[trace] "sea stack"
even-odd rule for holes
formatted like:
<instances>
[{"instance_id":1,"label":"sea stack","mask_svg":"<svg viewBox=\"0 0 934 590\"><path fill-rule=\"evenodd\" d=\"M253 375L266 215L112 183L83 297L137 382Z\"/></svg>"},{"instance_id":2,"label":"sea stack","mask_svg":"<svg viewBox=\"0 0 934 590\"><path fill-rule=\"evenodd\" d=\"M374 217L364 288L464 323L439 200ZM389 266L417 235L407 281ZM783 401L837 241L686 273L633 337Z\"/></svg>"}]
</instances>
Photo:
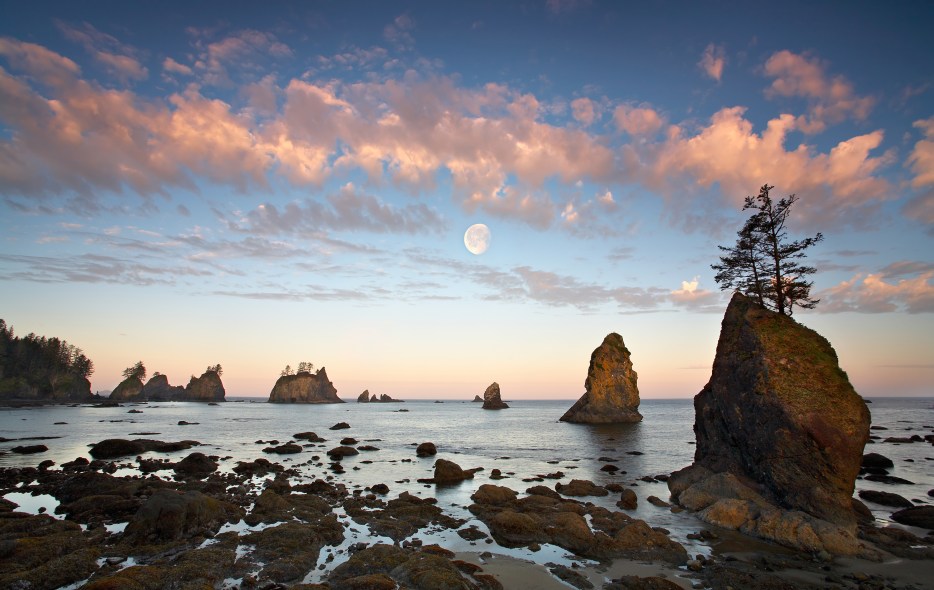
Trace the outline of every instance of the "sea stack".
<instances>
[{"instance_id":1,"label":"sea stack","mask_svg":"<svg viewBox=\"0 0 934 590\"><path fill-rule=\"evenodd\" d=\"M370 394L368 390L365 390L358 396L357 401L359 403L368 403L371 401L370 398Z\"/></svg>"},{"instance_id":2,"label":"sea stack","mask_svg":"<svg viewBox=\"0 0 934 590\"><path fill-rule=\"evenodd\" d=\"M192 376L190 381L181 397L175 398L181 401L214 402L220 402L225 401L225 389L221 380L219 373L213 370L207 370L198 378Z\"/></svg>"},{"instance_id":3,"label":"sea stack","mask_svg":"<svg viewBox=\"0 0 934 590\"><path fill-rule=\"evenodd\" d=\"M501 400L500 388L497 382L494 382L485 390L482 409L496 410L509 408L509 406Z\"/></svg>"},{"instance_id":4,"label":"sea stack","mask_svg":"<svg viewBox=\"0 0 934 590\"><path fill-rule=\"evenodd\" d=\"M611 333L604 338L601 345L593 351L585 383L585 394L559 419L566 422L594 424L613 423L629 423L641 421L643 417L638 411L640 401L637 383L637 374L633 369L629 351L624 344L622 337L616 333Z\"/></svg>"},{"instance_id":5,"label":"sea stack","mask_svg":"<svg viewBox=\"0 0 934 590\"><path fill-rule=\"evenodd\" d=\"M303 372L293 375L283 375L277 381L270 394L269 403L344 403L337 395L337 390L328 378L325 368L323 367L315 373Z\"/></svg>"},{"instance_id":6,"label":"sea stack","mask_svg":"<svg viewBox=\"0 0 934 590\"><path fill-rule=\"evenodd\" d=\"M152 376L142 388L141 397L148 401L167 401L180 400L185 398L185 388L181 386L171 386L166 375L162 374L157 374Z\"/></svg>"},{"instance_id":7,"label":"sea stack","mask_svg":"<svg viewBox=\"0 0 934 590\"><path fill-rule=\"evenodd\" d=\"M841 554L860 553L852 496L870 426L870 412L839 366L835 351L824 337L789 318L761 307L755 300L735 293L724 316L710 381L694 399L696 446L694 464L673 474L668 482L673 498L706 521L800 549Z\"/></svg>"},{"instance_id":8,"label":"sea stack","mask_svg":"<svg viewBox=\"0 0 934 590\"><path fill-rule=\"evenodd\" d=\"M133 376L126 379L119 384L110 394L110 400L115 401L135 401L143 399L143 390L144 386L141 380L137 377Z\"/></svg>"},{"instance_id":9,"label":"sea stack","mask_svg":"<svg viewBox=\"0 0 934 590\"><path fill-rule=\"evenodd\" d=\"M482 403L484 400L483 398L478 395L475 395L474 400L473 398L472 402L478 402Z\"/></svg>"}]
</instances>

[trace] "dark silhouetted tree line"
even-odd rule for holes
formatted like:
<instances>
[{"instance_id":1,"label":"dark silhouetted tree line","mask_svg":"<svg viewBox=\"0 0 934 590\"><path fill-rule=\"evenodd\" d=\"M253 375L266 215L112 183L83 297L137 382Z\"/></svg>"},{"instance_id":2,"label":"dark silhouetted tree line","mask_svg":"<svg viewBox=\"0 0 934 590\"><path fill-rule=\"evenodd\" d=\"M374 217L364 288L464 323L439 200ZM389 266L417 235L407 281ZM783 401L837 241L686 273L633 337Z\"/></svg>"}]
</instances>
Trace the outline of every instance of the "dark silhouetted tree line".
<instances>
[{"instance_id":1,"label":"dark silhouetted tree line","mask_svg":"<svg viewBox=\"0 0 934 590\"><path fill-rule=\"evenodd\" d=\"M31 333L24 337L17 337L12 326L8 326L4 320L0 319L0 397L48 397L73 388L77 381L84 381L94 372L93 362L85 356L81 349L55 337L49 338Z\"/></svg>"}]
</instances>

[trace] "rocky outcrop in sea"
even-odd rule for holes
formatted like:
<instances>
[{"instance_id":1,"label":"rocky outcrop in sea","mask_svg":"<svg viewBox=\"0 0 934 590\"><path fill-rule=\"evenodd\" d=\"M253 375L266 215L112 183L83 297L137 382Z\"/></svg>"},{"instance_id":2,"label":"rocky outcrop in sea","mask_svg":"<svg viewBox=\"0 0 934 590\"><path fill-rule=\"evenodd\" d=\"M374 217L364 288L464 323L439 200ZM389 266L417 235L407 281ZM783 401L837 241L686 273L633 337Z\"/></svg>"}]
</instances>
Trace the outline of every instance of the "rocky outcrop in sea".
<instances>
[{"instance_id":1,"label":"rocky outcrop in sea","mask_svg":"<svg viewBox=\"0 0 934 590\"><path fill-rule=\"evenodd\" d=\"M497 382L494 382L486 389L483 398L483 404L482 409L489 409L491 410L506 409L510 407L501 400L500 388Z\"/></svg>"},{"instance_id":2,"label":"rocky outcrop in sea","mask_svg":"<svg viewBox=\"0 0 934 590\"><path fill-rule=\"evenodd\" d=\"M637 383L637 374L633 369L630 353L619 334L611 333L605 337L601 345L593 351L585 383L585 394L559 419L566 422L595 424L610 423L628 423L642 421L642 416L638 411L640 401Z\"/></svg>"},{"instance_id":3,"label":"rocky outcrop in sea","mask_svg":"<svg viewBox=\"0 0 934 590\"><path fill-rule=\"evenodd\" d=\"M293 375L283 375L278 379L271 392L268 403L344 403L337 395L337 391L333 384L328 378L325 368L323 367L315 373L303 372Z\"/></svg>"},{"instance_id":4,"label":"rocky outcrop in sea","mask_svg":"<svg viewBox=\"0 0 934 590\"><path fill-rule=\"evenodd\" d=\"M120 383L110 394L110 400L115 401L138 401L143 399L143 390L144 386L141 380L136 377L129 377Z\"/></svg>"},{"instance_id":5,"label":"rocky outcrop in sea","mask_svg":"<svg viewBox=\"0 0 934 590\"><path fill-rule=\"evenodd\" d=\"M365 390L358 396L357 401L359 403L369 403L370 401L370 394L368 390Z\"/></svg>"},{"instance_id":6,"label":"rocky outcrop in sea","mask_svg":"<svg viewBox=\"0 0 934 590\"><path fill-rule=\"evenodd\" d=\"M177 401L185 397L185 388L181 386L170 386L167 375L161 374L155 374L143 387L141 393L141 397L146 400L155 401Z\"/></svg>"},{"instance_id":7,"label":"rocky outcrop in sea","mask_svg":"<svg viewBox=\"0 0 934 590\"><path fill-rule=\"evenodd\" d=\"M405 400L397 400L386 394L378 395L373 393L371 398L369 391L365 390L357 399L358 403L403 403Z\"/></svg>"},{"instance_id":8,"label":"rocky outcrop in sea","mask_svg":"<svg viewBox=\"0 0 934 590\"><path fill-rule=\"evenodd\" d=\"M199 377L192 377L185 389L184 398L177 401L215 402L225 401L225 390L218 371L208 370Z\"/></svg>"},{"instance_id":9,"label":"rocky outcrop in sea","mask_svg":"<svg viewBox=\"0 0 934 590\"><path fill-rule=\"evenodd\" d=\"M857 528L852 496L869 431L870 413L839 366L835 351L826 339L788 317L762 308L752 299L735 294L725 312L710 381L694 399L696 447L694 464L671 475L668 484L673 498L684 507L696 511L702 520L803 550L851 555L867 551L856 538Z\"/></svg>"}]
</instances>

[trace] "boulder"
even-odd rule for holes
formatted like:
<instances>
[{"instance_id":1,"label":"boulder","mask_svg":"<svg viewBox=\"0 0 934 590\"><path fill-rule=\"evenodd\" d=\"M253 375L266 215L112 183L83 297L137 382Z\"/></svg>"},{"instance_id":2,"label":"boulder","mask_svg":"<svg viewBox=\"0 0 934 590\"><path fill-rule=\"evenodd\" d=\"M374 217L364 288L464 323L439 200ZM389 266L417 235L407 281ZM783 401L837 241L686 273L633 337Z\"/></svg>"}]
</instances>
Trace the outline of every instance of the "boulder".
<instances>
[{"instance_id":1,"label":"boulder","mask_svg":"<svg viewBox=\"0 0 934 590\"><path fill-rule=\"evenodd\" d=\"M184 399L186 394L184 386L171 386L166 375L162 374L156 374L144 385L141 394L142 399L156 401L172 401Z\"/></svg>"},{"instance_id":2,"label":"boulder","mask_svg":"<svg viewBox=\"0 0 934 590\"><path fill-rule=\"evenodd\" d=\"M494 382L485 390L482 409L496 410L509 408L509 406L501 400L499 383Z\"/></svg>"},{"instance_id":3,"label":"boulder","mask_svg":"<svg viewBox=\"0 0 934 590\"><path fill-rule=\"evenodd\" d=\"M273 403L344 403L337 395L337 391L333 384L328 378L325 368L321 367L316 373L304 372L294 375L284 375L279 378L272 390L268 402Z\"/></svg>"},{"instance_id":4,"label":"boulder","mask_svg":"<svg viewBox=\"0 0 934 590\"><path fill-rule=\"evenodd\" d=\"M868 453L863 456L861 463L861 466L868 469L889 469L894 468L894 464L891 459L888 458L883 455L876 453Z\"/></svg>"},{"instance_id":5,"label":"boulder","mask_svg":"<svg viewBox=\"0 0 934 590\"><path fill-rule=\"evenodd\" d=\"M121 382L110 394L110 400L115 401L137 401L143 399L143 384L141 380L135 377L130 377Z\"/></svg>"},{"instance_id":6,"label":"boulder","mask_svg":"<svg viewBox=\"0 0 934 590\"><path fill-rule=\"evenodd\" d=\"M477 468L465 470L455 463L444 459L437 459L434 466L434 478L418 479L418 482L423 483L448 484L456 483L468 479L472 479L475 473L482 468Z\"/></svg>"},{"instance_id":7,"label":"boulder","mask_svg":"<svg viewBox=\"0 0 934 590\"><path fill-rule=\"evenodd\" d=\"M198 452L194 452L187 456L174 466L174 471L179 475L201 478L213 472L218 468L218 464L210 458L202 453Z\"/></svg>"},{"instance_id":8,"label":"boulder","mask_svg":"<svg viewBox=\"0 0 934 590\"><path fill-rule=\"evenodd\" d=\"M908 508L914 506L911 501L898 494L883 491L867 490L859 490L858 495L861 499L881 505L898 508Z\"/></svg>"},{"instance_id":9,"label":"boulder","mask_svg":"<svg viewBox=\"0 0 934 590\"><path fill-rule=\"evenodd\" d=\"M559 419L566 422L595 424L610 423L628 423L642 421L642 415L637 411L640 401L637 383L637 374L633 369L630 353L619 334L611 333L605 337L601 345L593 351L585 383L585 394Z\"/></svg>"},{"instance_id":10,"label":"boulder","mask_svg":"<svg viewBox=\"0 0 934 590\"><path fill-rule=\"evenodd\" d=\"M370 401L370 394L368 390L365 390L358 396L357 401L359 403L369 403Z\"/></svg>"},{"instance_id":11,"label":"boulder","mask_svg":"<svg viewBox=\"0 0 934 590\"><path fill-rule=\"evenodd\" d=\"M192 377L183 395L178 401L216 402L225 401L225 390L219 374L215 371L205 371L200 378Z\"/></svg>"},{"instance_id":12,"label":"boulder","mask_svg":"<svg viewBox=\"0 0 934 590\"><path fill-rule=\"evenodd\" d=\"M694 400L696 445L694 465L673 474L668 482L673 499L686 508L702 511L697 515L703 520L801 549L853 555L861 551L856 535L856 517L851 500L869 432L870 418L868 409L838 365L836 354L827 339L787 317L763 308L752 299L735 293L724 316L711 378Z\"/></svg>"},{"instance_id":13,"label":"boulder","mask_svg":"<svg viewBox=\"0 0 934 590\"><path fill-rule=\"evenodd\" d=\"M416 456L422 457L433 456L437 454L437 449L434 443L430 442L423 442L417 446L416 451Z\"/></svg>"},{"instance_id":14,"label":"boulder","mask_svg":"<svg viewBox=\"0 0 934 590\"><path fill-rule=\"evenodd\" d=\"M928 506L915 506L898 511L892 514L892 519L902 524L926 529L934 531L934 506L926 505Z\"/></svg>"}]
</instances>

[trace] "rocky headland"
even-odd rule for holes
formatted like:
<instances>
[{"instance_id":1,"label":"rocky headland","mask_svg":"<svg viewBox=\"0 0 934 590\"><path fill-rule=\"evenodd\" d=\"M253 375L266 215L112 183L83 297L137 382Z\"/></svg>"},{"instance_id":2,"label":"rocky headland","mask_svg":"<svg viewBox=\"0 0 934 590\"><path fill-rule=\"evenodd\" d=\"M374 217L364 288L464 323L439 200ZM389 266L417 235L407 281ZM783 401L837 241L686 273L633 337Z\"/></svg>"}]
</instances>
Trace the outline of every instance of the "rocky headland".
<instances>
[{"instance_id":1,"label":"rocky headland","mask_svg":"<svg viewBox=\"0 0 934 590\"><path fill-rule=\"evenodd\" d=\"M605 337L601 345L594 350L592 354L585 383L585 394L559 419L565 422L595 424L614 423L628 423L642 421L642 416L638 411L640 401L637 383L637 374L633 369L630 352L626 347L621 336L615 332Z\"/></svg>"},{"instance_id":2,"label":"rocky headland","mask_svg":"<svg viewBox=\"0 0 934 590\"><path fill-rule=\"evenodd\" d=\"M484 392L482 409L493 410L506 409L510 407L503 400L502 402L499 383L493 382Z\"/></svg>"},{"instance_id":3,"label":"rocky headland","mask_svg":"<svg viewBox=\"0 0 934 590\"><path fill-rule=\"evenodd\" d=\"M870 413L838 364L836 353L826 339L788 317L762 308L752 299L736 293L725 312L710 381L694 399L696 446L694 464L671 475L668 483L672 498L707 522L800 549L838 555L872 554L872 550L857 539L857 517L852 496L869 433Z\"/></svg>"},{"instance_id":4,"label":"rocky headland","mask_svg":"<svg viewBox=\"0 0 934 590\"><path fill-rule=\"evenodd\" d=\"M344 403L337 395L337 391L333 384L328 378L325 368L321 367L316 373L306 372L301 372L297 374L280 376L273 388L268 399L268 403L306 403L311 404Z\"/></svg>"}]
</instances>

